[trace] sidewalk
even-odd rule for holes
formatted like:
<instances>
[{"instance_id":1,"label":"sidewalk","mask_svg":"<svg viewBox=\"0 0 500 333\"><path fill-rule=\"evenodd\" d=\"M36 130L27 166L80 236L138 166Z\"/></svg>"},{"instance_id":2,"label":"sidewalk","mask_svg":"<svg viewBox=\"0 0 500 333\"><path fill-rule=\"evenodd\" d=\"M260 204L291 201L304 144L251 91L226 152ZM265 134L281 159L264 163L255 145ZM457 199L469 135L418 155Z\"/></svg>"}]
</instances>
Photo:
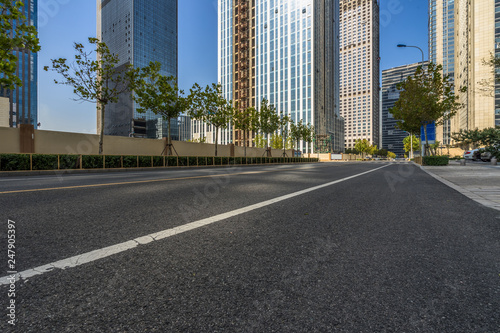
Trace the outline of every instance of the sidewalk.
<instances>
[{"instance_id":1,"label":"sidewalk","mask_svg":"<svg viewBox=\"0 0 500 333\"><path fill-rule=\"evenodd\" d=\"M458 162L452 161L447 167L437 166L424 166L420 168L435 178L458 191L473 200L483 205L500 211L500 165L495 166L482 162L467 162L467 166L460 166Z\"/></svg>"}]
</instances>

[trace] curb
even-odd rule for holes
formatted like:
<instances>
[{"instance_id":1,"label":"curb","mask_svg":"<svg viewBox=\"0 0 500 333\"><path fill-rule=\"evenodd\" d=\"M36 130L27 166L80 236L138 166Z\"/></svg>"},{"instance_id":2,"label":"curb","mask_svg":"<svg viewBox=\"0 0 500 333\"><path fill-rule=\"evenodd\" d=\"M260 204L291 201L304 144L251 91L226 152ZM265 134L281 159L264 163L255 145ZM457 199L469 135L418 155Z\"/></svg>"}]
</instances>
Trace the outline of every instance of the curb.
<instances>
[{"instance_id":1,"label":"curb","mask_svg":"<svg viewBox=\"0 0 500 333\"><path fill-rule=\"evenodd\" d=\"M472 200L486 207L494 209L500 211L500 204L497 203L480 196L468 190L449 181L437 175L436 175L420 166L421 170L449 187L453 189Z\"/></svg>"}]
</instances>

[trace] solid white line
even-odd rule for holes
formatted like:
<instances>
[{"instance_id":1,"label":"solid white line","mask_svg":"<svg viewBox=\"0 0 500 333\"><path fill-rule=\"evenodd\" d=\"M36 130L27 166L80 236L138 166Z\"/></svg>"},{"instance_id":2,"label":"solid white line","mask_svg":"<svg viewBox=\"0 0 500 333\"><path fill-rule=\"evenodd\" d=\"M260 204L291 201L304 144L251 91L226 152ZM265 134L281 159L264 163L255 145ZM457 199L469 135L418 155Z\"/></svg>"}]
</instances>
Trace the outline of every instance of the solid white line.
<instances>
[{"instance_id":1,"label":"solid white line","mask_svg":"<svg viewBox=\"0 0 500 333\"><path fill-rule=\"evenodd\" d=\"M0 278L0 285L5 285L13 283L12 276L16 280L29 278L49 272L55 269L65 269L74 267L132 249L139 245L143 245L208 225L242 214L292 198L304 194L371 173L390 165L384 165L384 166L351 176L296 192L245 207L183 225L144 236L125 242L75 256L31 269L23 271L13 275Z\"/></svg>"}]
</instances>

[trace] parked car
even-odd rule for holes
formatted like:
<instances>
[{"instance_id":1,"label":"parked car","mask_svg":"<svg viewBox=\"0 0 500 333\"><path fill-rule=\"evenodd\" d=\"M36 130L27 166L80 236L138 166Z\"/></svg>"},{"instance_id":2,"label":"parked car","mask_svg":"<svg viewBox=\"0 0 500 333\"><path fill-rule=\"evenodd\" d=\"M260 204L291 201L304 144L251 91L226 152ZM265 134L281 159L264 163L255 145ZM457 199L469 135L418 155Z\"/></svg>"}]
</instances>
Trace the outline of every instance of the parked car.
<instances>
[{"instance_id":1,"label":"parked car","mask_svg":"<svg viewBox=\"0 0 500 333\"><path fill-rule=\"evenodd\" d=\"M472 161L480 160L481 158L481 154L480 149L473 149L471 150L467 150L464 154L463 156L465 160L474 160Z\"/></svg>"},{"instance_id":2,"label":"parked car","mask_svg":"<svg viewBox=\"0 0 500 333\"><path fill-rule=\"evenodd\" d=\"M481 160L485 162L487 162L491 161L491 160L493 156L493 154L492 153L488 151L485 151L481 153Z\"/></svg>"}]
</instances>

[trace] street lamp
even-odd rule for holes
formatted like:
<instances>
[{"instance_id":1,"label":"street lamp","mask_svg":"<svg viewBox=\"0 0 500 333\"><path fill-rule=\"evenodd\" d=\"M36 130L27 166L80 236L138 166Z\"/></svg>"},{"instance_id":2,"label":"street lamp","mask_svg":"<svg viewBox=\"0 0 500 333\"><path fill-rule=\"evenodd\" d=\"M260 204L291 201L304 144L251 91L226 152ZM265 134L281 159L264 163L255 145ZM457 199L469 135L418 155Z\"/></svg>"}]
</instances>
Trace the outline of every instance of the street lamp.
<instances>
[{"instance_id":1,"label":"street lamp","mask_svg":"<svg viewBox=\"0 0 500 333\"><path fill-rule=\"evenodd\" d=\"M397 47L400 48L405 48L407 47L416 48L420 50L422 54L422 66L423 66L425 59L423 58L425 58L423 50L420 47L416 46L409 45L403 44L398 44ZM411 143L411 147L410 160L413 156L413 145L412 140L413 136L410 132Z\"/></svg>"},{"instance_id":2,"label":"street lamp","mask_svg":"<svg viewBox=\"0 0 500 333\"><path fill-rule=\"evenodd\" d=\"M403 44L398 44L397 47L402 48L410 47L412 48L416 48L420 50L422 54L422 65L424 62L424 54L423 50L419 47L418 46L414 46Z\"/></svg>"}]
</instances>

